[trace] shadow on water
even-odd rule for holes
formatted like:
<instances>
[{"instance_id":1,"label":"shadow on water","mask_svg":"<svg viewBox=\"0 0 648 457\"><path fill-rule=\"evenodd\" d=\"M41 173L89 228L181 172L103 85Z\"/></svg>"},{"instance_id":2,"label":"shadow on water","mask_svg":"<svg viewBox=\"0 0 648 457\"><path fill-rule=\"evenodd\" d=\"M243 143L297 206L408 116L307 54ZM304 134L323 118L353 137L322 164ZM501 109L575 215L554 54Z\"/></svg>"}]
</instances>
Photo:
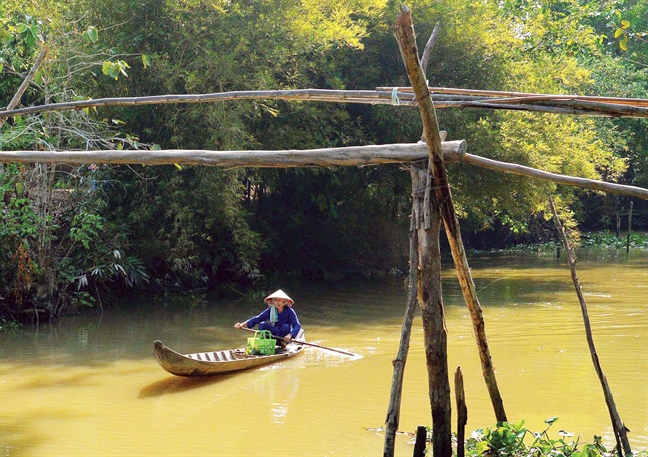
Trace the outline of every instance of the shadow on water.
<instances>
[{"instance_id":1,"label":"shadow on water","mask_svg":"<svg viewBox=\"0 0 648 457\"><path fill-rule=\"evenodd\" d=\"M199 377L184 377L172 376L152 383L142 388L138 396L139 399L144 399L188 391L212 385L226 380L235 375L229 374L222 374L222 375Z\"/></svg>"}]
</instances>

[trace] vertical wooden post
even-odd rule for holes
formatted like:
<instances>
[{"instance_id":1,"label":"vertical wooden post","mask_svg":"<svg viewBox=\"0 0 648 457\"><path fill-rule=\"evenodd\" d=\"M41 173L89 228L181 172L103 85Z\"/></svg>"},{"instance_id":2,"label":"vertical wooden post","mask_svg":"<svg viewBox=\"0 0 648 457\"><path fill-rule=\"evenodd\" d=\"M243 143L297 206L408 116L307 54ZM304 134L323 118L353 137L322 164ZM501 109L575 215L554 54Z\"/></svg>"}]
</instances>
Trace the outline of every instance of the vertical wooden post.
<instances>
[{"instance_id":1,"label":"vertical wooden post","mask_svg":"<svg viewBox=\"0 0 648 457\"><path fill-rule=\"evenodd\" d=\"M427 444L427 430L425 426L418 426L416 436L413 457L425 457L425 452Z\"/></svg>"},{"instance_id":2,"label":"vertical wooden post","mask_svg":"<svg viewBox=\"0 0 648 457\"><path fill-rule=\"evenodd\" d=\"M424 128L425 139L428 146L433 172L433 185L439 206L463 295L470 312L481 361L483 374L497 421L506 422L507 418L497 383L486 336L484 320L468 264L449 186L441 149L441 140L433 103L423 71L420 65L410 10L402 5L401 10L397 18L395 31L400 50L417 100Z\"/></svg>"},{"instance_id":3,"label":"vertical wooden post","mask_svg":"<svg viewBox=\"0 0 648 457\"><path fill-rule=\"evenodd\" d=\"M384 457L393 457L395 450L395 439L399 424L400 409L404 371L408 353L412 324L415 314L417 295L418 247L417 223L420 210L420 203L415 194L419 183L414 170L412 176L413 201L410 228L410 242L409 246L410 252L408 282L408 299L397 356L392 362L394 367L389 405L385 425Z\"/></svg>"},{"instance_id":4,"label":"vertical wooden post","mask_svg":"<svg viewBox=\"0 0 648 457\"><path fill-rule=\"evenodd\" d=\"M619 211L619 195L615 196L614 210L616 221L616 226L615 233L617 238L620 238L621 223L621 219Z\"/></svg>"},{"instance_id":5,"label":"vertical wooden post","mask_svg":"<svg viewBox=\"0 0 648 457\"><path fill-rule=\"evenodd\" d=\"M452 457L451 400L447 355L447 331L445 322L442 295L440 242L441 216L432 186L433 179L427 167L421 175L424 186L423 201L423 219L418 230L419 260L418 281L418 299L422 313L425 352L428 377L428 387L432 418L432 441L433 455L437 457Z\"/></svg>"},{"instance_id":6,"label":"vertical wooden post","mask_svg":"<svg viewBox=\"0 0 648 457\"><path fill-rule=\"evenodd\" d=\"M626 250L627 255L629 252L631 239L632 227L632 220L633 206L633 202L631 201L630 203L628 215L628 229L627 233Z\"/></svg>"},{"instance_id":7,"label":"vertical wooden post","mask_svg":"<svg viewBox=\"0 0 648 457\"><path fill-rule=\"evenodd\" d=\"M459 366L455 373L455 392L457 411L457 457L464 457L465 453L465 427L467 423L468 414L465 400L465 396L463 380L463 376Z\"/></svg>"},{"instance_id":8,"label":"vertical wooden post","mask_svg":"<svg viewBox=\"0 0 648 457\"><path fill-rule=\"evenodd\" d=\"M619 455L632 455L631 449L627 435L628 430L619 415L616 406L611 390L602 369L594 344L586 302L584 297L582 291L576 271L576 259L573 253L573 250L566 236L557 214L552 197L550 196L549 201L553 214L555 223L557 230L561 237L565 248L572 279L581 308L585 329L586 337L594 367L602 387L606 403L610 416L617 443Z\"/></svg>"}]
</instances>

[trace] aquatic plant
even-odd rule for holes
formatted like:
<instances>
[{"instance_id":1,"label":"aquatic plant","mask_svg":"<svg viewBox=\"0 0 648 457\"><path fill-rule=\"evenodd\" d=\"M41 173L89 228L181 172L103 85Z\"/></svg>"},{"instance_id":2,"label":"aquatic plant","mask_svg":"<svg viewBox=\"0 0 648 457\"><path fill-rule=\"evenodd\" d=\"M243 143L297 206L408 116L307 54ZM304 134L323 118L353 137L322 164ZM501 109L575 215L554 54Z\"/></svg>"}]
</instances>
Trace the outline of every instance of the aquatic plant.
<instances>
[{"instance_id":1,"label":"aquatic plant","mask_svg":"<svg viewBox=\"0 0 648 457\"><path fill-rule=\"evenodd\" d=\"M608 451L602 443L601 437L595 435L592 443L584 443L581 449L578 449L580 436L573 440L574 433L563 430L558 431L559 438L554 439L549 436L548 431L559 417L553 417L545 420L547 427L541 432L533 432L524 427L524 420L516 424L510 422L500 423L485 430L481 429L474 431L466 443L466 456L511 456L540 457L544 456L561 457L585 457L608 456L613 455L613 451Z\"/></svg>"}]
</instances>

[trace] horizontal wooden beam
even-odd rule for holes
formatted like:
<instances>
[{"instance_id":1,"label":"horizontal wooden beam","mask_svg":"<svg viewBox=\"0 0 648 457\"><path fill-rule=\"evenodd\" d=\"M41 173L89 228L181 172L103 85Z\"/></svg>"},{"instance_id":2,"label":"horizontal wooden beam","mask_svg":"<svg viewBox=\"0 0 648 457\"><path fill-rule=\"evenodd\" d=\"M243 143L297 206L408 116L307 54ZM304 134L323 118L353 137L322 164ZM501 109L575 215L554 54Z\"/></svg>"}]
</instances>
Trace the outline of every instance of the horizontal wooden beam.
<instances>
[{"instance_id":1,"label":"horizontal wooden beam","mask_svg":"<svg viewBox=\"0 0 648 457\"><path fill-rule=\"evenodd\" d=\"M250 100L282 100L287 101L345 103L379 105L392 105L406 107L416 106L416 101L410 88L391 88L383 87L375 90L351 90L305 89L250 91L238 91L202 94L173 94L133 97L121 97L81 100L38 105L14 109L0 109L0 119L54 111L67 111L112 106L139 106L143 105L207 103ZM574 115L648 118L648 100L569 95L529 94L513 92L481 91L449 88L429 88L434 94L434 109L453 108L457 109L466 108L517 110Z\"/></svg>"},{"instance_id":2,"label":"horizontal wooden beam","mask_svg":"<svg viewBox=\"0 0 648 457\"><path fill-rule=\"evenodd\" d=\"M414 143L360 146L325 149L258 151L169 150L146 151L140 150L57 151L0 151L0 163L12 163L129 164L159 165L172 164L216 166L230 169L243 167L262 168L318 167L333 166L361 166L411 162L428 159L428 149L425 142ZM648 200L648 189L638 187L552 173L521 165L498 161L466 153L467 145L465 140L442 141L442 150L445 162L450 164L462 162L497 171L511 173L565 185Z\"/></svg>"},{"instance_id":3,"label":"horizontal wooden beam","mask_svg":"<svg viewBox=\"0 0 648 457\"><path fill-rule=\"evenodd\" d=\"M0 151L0 162L91 164L95 163L155 165L176 164L216 166L227 168L255 167L264 168L314 167L333 166L360 166L417 161L427 158L427 148L424 142L414 144L398 144L359 146L335 148L302 150L257 150L235 151L193 150L112 150L47 152L49 151ZM467 146L465 140L443 142L443 152L459 156L464 154Z\"/></svg>"},{"instance_id":4,"label":"horizontal wooden beam","mask_svg":"<svg viewBox=\"0 0 648 457\"><path fill-rule=\"evenodd\" d=\"M458 162L463 161L483 168L525 176L541 180L553 182L559 184L591 190L601 191L606 193L615 194L639 198L648 200L648 189L634 186L606 182L592 179L569 176L552 173L526 166L498 161L466 153L460 157L458 155L450 154L446 156L446 162Z\"/></svg>"}]
</instances>

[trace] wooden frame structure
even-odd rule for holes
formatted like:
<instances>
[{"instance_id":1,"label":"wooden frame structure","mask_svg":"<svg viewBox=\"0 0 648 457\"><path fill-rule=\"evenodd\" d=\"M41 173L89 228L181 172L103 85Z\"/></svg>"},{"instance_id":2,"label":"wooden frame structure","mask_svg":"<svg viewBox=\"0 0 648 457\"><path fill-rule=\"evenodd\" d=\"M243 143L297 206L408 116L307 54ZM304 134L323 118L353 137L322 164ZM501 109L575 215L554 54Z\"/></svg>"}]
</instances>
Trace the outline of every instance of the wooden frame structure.
<instances>
[{"instance_id":1,"label":"wooden frame structure","mask_svg":"<svg viewBox=\"0 0 648 457\"><path fill-rule=\"evenodd\" d=\"M436 121L435 109L463 108L507 109L592 116L648 117L648 100L488 91L428 87L416 44L410 12L403 6L394 29L412 87L378 88L374 91L335 91L315 89L240 92L97 99L14 109L30 79L29 75L8 107L0 111L0 127L8 118L50 111L76 110L93 107L175 103L209 103L236 100L266 99L345 103L384 104L419 108L423 122L425 142L323 149L272 151L142 150L56 151L0 151L0 163L135 164L157 165L184 164L225 167L273 167L364 166L391 163L412 163L413 203L410 237L409 297L399 351L394 363L391 400L387 416L384 456L392 456L400 406L400 391L416 301L422 308L433 424L434 456L451 456L449 386L445 344L446 340L440 279L440 256L438 250L438 237L442 221L447 235L464 297L470 311L485 379L497 421L507 421L502 399L497 386L479 303L466 258L445 168L445 164L463 162L490 169L587 189L634 197L648 200L648 189L550 173L520 165L501 162L467 153L465 140L445 141ZM627 437L616 435L625 452L629 451ZM45 56L44 49L30 72L31 76ZM433 43L432 37L425 51L429 51ZM462 384L458 372L457 385Z\"/></svg>"}]
</instances>

